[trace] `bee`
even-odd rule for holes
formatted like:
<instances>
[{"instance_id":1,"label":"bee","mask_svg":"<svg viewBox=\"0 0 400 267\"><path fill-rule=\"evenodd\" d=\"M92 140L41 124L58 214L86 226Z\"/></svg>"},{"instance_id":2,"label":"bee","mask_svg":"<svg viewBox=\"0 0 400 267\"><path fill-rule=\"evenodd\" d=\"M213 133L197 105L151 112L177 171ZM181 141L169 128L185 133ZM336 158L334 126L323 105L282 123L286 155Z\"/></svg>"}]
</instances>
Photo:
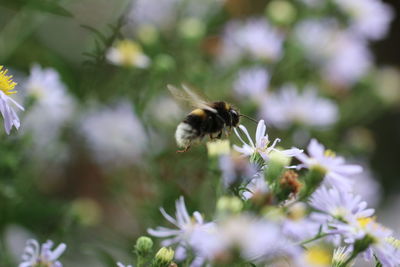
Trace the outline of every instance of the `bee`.
<instances>
[{"instance_id":1,"label":"bee","mask_svg":"<svg viewBox=\"0 0 400 267\"><path fill-rule=\"evenodd\" d=\"M188 102L194 108L177 127L175 134L175 138L178 146L183 149L176 152L184 152L188 151L192 144L197 141L201 141L205 136L209 136L210 139L220 139L224 131L227 136L232 128L233 127L237 127L239 123L241 115L238 110L228 103L223 101L209 102L205 100L187 86L182 84L183 91L171 85L166 86L175 98Z\"/></svg>"}]
</instances>

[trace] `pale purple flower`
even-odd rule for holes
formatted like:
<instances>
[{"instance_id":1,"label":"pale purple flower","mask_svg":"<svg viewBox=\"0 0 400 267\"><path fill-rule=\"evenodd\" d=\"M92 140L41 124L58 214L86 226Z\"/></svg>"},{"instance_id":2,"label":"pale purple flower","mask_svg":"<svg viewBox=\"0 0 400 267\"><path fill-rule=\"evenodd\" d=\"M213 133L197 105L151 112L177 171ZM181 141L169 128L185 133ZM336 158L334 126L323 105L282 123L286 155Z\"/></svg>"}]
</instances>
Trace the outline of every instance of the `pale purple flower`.
<instances>
[{"instance_id":1,"label":"pale purple flower","mask_svg":"<svg viewBox=\"0 0 400 267\"><path fill-rule=\"evenodd\" d=\"M282 56L282 46L284 39L284 35L272 26L263 18L254 18L243 21L232 21L228 23L223 34L222 46L220 55L218 56L221 63L229 64L239 60L248 55L251 59L259 60L276 61Z\"/></svg>"},{"instance_id":2,"label":"pale purple flower","mask_svg":"<svg viewBox=\"0 0 400 267\"><path fill-rule=\"evenodd\" d=\"M311 19L300 22L295 29L295 35L304 49L306 55L310 61L320 67L322 77L332 83L343 86L347 86L351 85L362 77L368 71L372 64L372 56L365 40L355 35L351 32L342 30L337 22L331 19L320 20L316 19Z\"/></svg>"},{"instance_id":3,"label":"pale purple flower","mask_svg":"<svg viewBox=\"0 0 400 267\"><path fill-rule=\"evenodd\" d=\"M325 128L330 126L336 122L338 118L338 109L335 103L332 101L318 96L315 87L308 87L300 94L294 85L286 85L279 90L279 91L268 96L261 107L261 116L269 123L278 128L286 129L293 125L298 124L318 128Z\"/></svg>"},{"instance_id":4,"label":"pale purple flower","mask_svg":"<svg viewBox=\"0 0 400 267\"><path fill-rule=\"evenodd\" d=\"M205 0L200 2L196 0L137 0L133 1L127 17L130 24L134 27L139 27L145 25L150 25L161 31L172 29L179 18L185 18L190 17L198 19L205 19L211 16L220 10L222 3L221 1L211 0Z\"/></svg>"},{"instance_id":5,"label":"pale purple flower","mask_svg":"<svg viewBox=\"0 0 400 267\"><path fill-rule=\"evenodd\" d=\"M260 174L259 174L254 178L246 185L246 189L242 194L243 199L247 200L252 198L255 195L264 195L269 192L269 187L264 178L262 174L264 174L262 173Z\"/></svg>"},{"instance_id":6,"label":"pale purple flower","mask_svg":"<svg viewBox=\"0 0 400 267\"><path fill-rule=\"evenodd\" d=\"M218 255L222 255L229 252L233 249L238 250L242 258L251 261L259 263L264 262L277 260L278 259L295 257L299 254L299 249L282 235L278 225L263 219L255 218L245 215L227 218L221 221L208 231L204 232L194 232L191 241L197 256L199 255L212 262Z\"/></svg>"},{"instance_id":7,"label":"pale purple flower","mask_svg":"<svg viewBox=\"0 0 400 267\"><path fill-rule=\"evenodd\" d=\"M331 150L325 150L324 146L314 139L313 138L307 148L308 156L304 153L298 154L295 156L303 163L299 165L298 164L298 168L311 168L315 166L319 166L324 168L326 172L325 179L324 181L329 184L336 186L342 190L352 190L348 185L352 183L349 179L353 175L360 173L363 169L358 165L354 165L346 164L344 157L336 156Z\"/></svg>"},{"instance_id":8,"label":"pale purple flower","mask_svg":"<svg viewBox=\"0 0 400 267\"><path fill-rule=\"evenodd\" d=\"M375 177L371 169L365 164L361 164L363 171L352 176L352 180L356 186L352 188L354 193L360 195L364 199L368 200L369 206L373 207L377 207L382 197L382 187Z\"/></svg>"},{"instance_id":9,"label":"pale purple flower","mask_svg":"<svg viewBox=\"0 0 400 267\"><path fill-rule=\"evenodd\" d=\"M245 156L251 156L258 153L266 162L269 160L269 156L271 152L275 151L279 152L288 157L296 156L302 153L302 150L297 148L293 148L286 150L280 150L275 148L277 144L281 140L278 138L271 143L269 139L268 134L266 134L266 126L264 120L260 120L257 126L255 138L255 142L254 143L246 128L242 125L238 126L242 132L247 136L248 144L244 141L236 128L233 129L236 135L242 143L241 147L234 145L234 149Z\"/></svg>"},{"instance_id":10,"label":"pale purple flower","mask_svg":"<svg viewBox=\"0 0 400 267\"><path fill-rule=\"evenodd\" d=\"M177 229L162 227L158 227L154 229L148 229L148 233L153 236L162 238L166 238L160 243L165 247L177 244L177 247L175 251L175 257L179 262L186 258L187 251L190 247L189 241L191 238L194 231L207 231L207 229L213 226L213 222L206 223L203 218L201 214L197 211L193 213L192 217L190 217L185 205L183 196L181 197L175 202L176 210L176 219L171 216L161 207L160 210L165 219L174 225Z\"/></svg>"},{"instance_id":11,"label":"pale purple flower","mask_svg":"<svg viewBox=\"0 0 400 267\"><path fill-rule=\"evenodd\" d=\"M234 156L230 155L222 155L219 159L219 167L222 173L222 181L224 188L228 188L232 186L243 184L247 184L251 180L257 175L258 171L257 167L249 162L248 160L241 157Z\"/></svg>"},{"instance_id":12,"label":"pale purple flower","mask_svg":"<svg viewBox=\"0 0 400 267\"><path fill-rule=\"evenodd\" d=\"M128 19L134 26L141 25L151 25L157 28L162 29L167 29L172 26L176 19L176 15L179 0L138 0L132 2L131 8L128 14Z\"/></svg>"},{"instance_id":13,"label":"pale purple flower","mask_svg":"<svg viewBox=\"0 0 400 267\"><path fill-rule=\"evenodd\" d=\"M309 218L307 212L307 208L306 203L298 202L288 207L288 212L284 219L282 220L281 225L282 233L287 237L296 242L299 242L313 237L317 234L319 230L320 224Z\"/></svg>"},{"instance_id":14,"label":"pale purple flower","mask_svg":"<svg viewBox=\"0 0 400 267\"><path fill-rule=\"evenodd\" d=\"M80 129L86 140L90 150L96 161L106 167L111 166L124 166L139 162L147 147L148 141L148 137L144 128L141 122L136 116L130 103L124 100L122 100L114 105L116 106L95 108L84 114L80 121Z\"/></svg>"},{"instance_id":15,"label":"pale purple flower","mask_svg":"<svg viewBox=\"0 0 400 267\"><path fill-rule=\"evenodd\" d=\"M310 205L319 212L314 214L313 218L323 224L328 224L331 226L344 223L353 223L359 219L372 216L374 213L374 209L367 208L367 203L362 200L360 196L344 190L340 190L335 187L329 188L322 186L315 192L314 192L309 201Z\"/></svg>"},{"instance_id":16,"label":"pale purple flower","mask_svg":"<svg viewBox=\"0 0 400 267\"><path fill-rule=\"evenodd\" d=\"M347 13L350 18L350 29L363 37L374 40L378 40L384 38L388 31L390 23L394 18L394 13L392 7L380 0L333 0L341 9Z\"/></svg>"},{"instance_id":17,"label":"pale purple flower","mask_svg":"<svg viewBox=\"0 0 400 267\"><path fill-rule=\"evenodd\" d=\"M25 90L26 97L34 100L33 104L23 120L24 127L22 129L22 134L31 134L35 154L46 158L51 157L52 159L61 157L65 152L59 139L62 129L72 120L76 105L76 101L69 93L58 72L52 68L42 68L40 65L36 64L31 67L29 76L22 86Z\"/></svg>"},{"instance_id":18,"label":"pale purple flower","mask_svg":"<svg viewBox=\"0 0 400 267\"><path fill-rule=\"evenodd\" d=\"M248 97L258 102L260 101L260 97L263 97L267 92L268 87L270 79L270 75L265 68L259 67L251 67L253 68L248 68L240 70L238 74L237 78L234 82L233 87L234 91L236 92L238 96L243 96Z\"/></svg>"},{"instance_id":19,"label":"pale purple flower","mask_svg":"<svg viewBox=\"0 0 400 267\"><path fill-rule=\"evenodd\" d=\"M369 236L371 239L371 243L368 248L363 254L365 260L369 261L374 260L374 256L382 263L383 267L396 267L400 265L400 250L388 241L392 237L393 231L385 227L378 223L372 218L366 217L368 218L361 218L356 221L354 221L348 225L344 224L337 226L338 231L343 237L345 243L355 246L354 245L356 241L362 239L366 236Z\"/></svg>"},{"instance_id":20,"label":"pale purple flower","mask_svg":"<svg viewBox=\"0 0 400 267\"><path fill-rule=\"evenodd\" d=\"M52 251L53 242L49 240L40 246L38 242L33 239L27 241L24 253L23 252L22 259L23 261L19 265L19 267L36 267L40 266L57 267L62 267L62 263L57 260L62 254L66 250L66 246L63 242Z\"/></svg>"}]
</instances>

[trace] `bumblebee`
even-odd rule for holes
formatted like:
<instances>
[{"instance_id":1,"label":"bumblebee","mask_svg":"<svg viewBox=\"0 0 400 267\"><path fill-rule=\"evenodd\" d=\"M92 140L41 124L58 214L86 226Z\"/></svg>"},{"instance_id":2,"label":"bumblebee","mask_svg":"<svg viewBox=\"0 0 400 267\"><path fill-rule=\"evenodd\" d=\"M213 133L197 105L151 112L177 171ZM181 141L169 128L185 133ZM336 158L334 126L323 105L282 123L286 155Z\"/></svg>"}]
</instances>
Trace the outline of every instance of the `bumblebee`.
<instances>
[{"instance_id":1,"label":"bumblebee","mask_svg":"<svg viewBox=\"0 0 400 267\"><path fill-rule=\"evenodd\" d=\"M226 102L222 101L210 102L204 100L197 94L190 90L188 86L182 85L183 91L171 85L167 85L168 88L175 98L186 101L196 108L190 112L182 122L178 125L175 133L175 137L178 147L183 149L176 152L184 152L188 151L192 144L196 141L201 141L205 136L209 136L212 139L220 139L224 131L228 134L227 128L237 127L240 120L240 115L239 111Z\"/></svg>"}]
</instances>

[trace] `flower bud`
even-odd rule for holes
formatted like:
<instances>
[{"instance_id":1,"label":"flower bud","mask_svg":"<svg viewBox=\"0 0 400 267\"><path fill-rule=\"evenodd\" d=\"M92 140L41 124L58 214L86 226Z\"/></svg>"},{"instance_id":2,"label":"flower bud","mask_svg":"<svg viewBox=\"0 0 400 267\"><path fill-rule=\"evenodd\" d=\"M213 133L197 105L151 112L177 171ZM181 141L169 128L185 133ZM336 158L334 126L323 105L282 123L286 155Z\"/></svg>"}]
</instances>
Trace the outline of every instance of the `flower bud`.
<instances>
[{"instance_id":1,"label":"flower bud","mask_svg":"<svg viewBox=\"0 0 400 267\"><path fill-rule=\"evenodd\" d=\"M288 157L282 153L278 151L272 151L270 154L270 159L269 159L267 168L265 170L265 177L268 184L272 185L276 183L280 180L279 179L286 167L290 162L290 157Z\"/></svg>"},{"instance_id":2,"label":"flower bud","mask_svg":"<svg viewBox=\"0 0 400 267\"><path fill-rule=\"evenodd\" d=\"M215 141L207 142L207 146L208 154L209 157L224 155L226 155L230 153L230 144L229 140L217 140Z\"/></svg>"},{"instance_id":3,"label":"flower bud","mask_svg":"<svg viewBox=\"0 0 400 267\"><path fill-rule=\"evenodd\" d=\"M272 151L269 156L270 156L270 160L269 161L275 164L278 164L284 166L288 166L290 163L291 159L292 158L285 155L285 154L279 151Z\"/></svg>"},{"instance_id":4,"label":"flower bud","mask_svg":"<svg viewBox=\"0 0 400 267\"><path fill-rule=\"evenodd\" d=\"M156 254L154 260L153 258L153 262L152 266L155 267L169 267L170 263L171 264L174 257L174 250L170 248L162 247Z\"/></svg>"},{"instance_id":5,"label":"flower bud","mask_svg":"<svg viewBox=\"0 0 400 267\"><path fill-rule=\"evenodd\" d=\"M147 45L151 45L155 44L158 40L159 36L159 34L157 30L154 26L146 24L145 24L143 25L142 25L138 28L137 33L138 38L143 44Z\"/></svg>"},{"instance_id":6,"label":"flower bud","mask_svg":"<svg viewBox=\"0 0 400 267\"><path fill-rule=\"evenodd\" d=\"M176 63L174 59L174 58L167 54L160 54L156 56L154 60L154 65L157 70L162 71L168 71L172 70L176 67Z\"/></svg>"},{"instance_id":7,"label":"flower bud","mask_svg":"<svg viewBox=\"0 0 400 267\"><path fill-rule=\"evenodd\" d=\"M182 20L179 26L179 29L180 35L184 38L189 40L193 40L198 39L204 36L206 28L205 29L205 24L200 20L196 18L187 18L183 20Z\"/></svg>"},{"instance_id":8,"label":"flower bud","mask_svg":"<svg viewBox=\"0 0 400 267\"><path fill-rule=\"evenodd\" d=\"M223 196L217 201L217 209L219 212L226 213L238 213L242 210L243 206L243 204L241 200L237 197L233 197Z\"/></svg>"},{"instance_id":9,"label":"flower bud","mask_svg":"<svg viewBox=\"0 0 400 267\"><path fill-rule=\"evenodd\" d=\"M142 236L138 238L135 245L135 252L139 255L137 256L145 257L151 253L152 251L153 243L152 239L146 236Z\"/></svg>"},{"instance_id":10,"label":"flower bud","mask_svg":"<svg viewBox=\"0 0 400 267\"><path fill-rule=\"evenodd\" d=\"M279 186L277 187L276 194L278 201L282 201L287 199L291 196L295 196L300 190L302 186L301 182L298 179L298 174L292 170L288 170L284 172L279 181Z\"/></svg>"},{"instance_id":11,"label":"flower bud","mask_svg":"<svg viewBox=\"0 0 400 267\"><path fill-rule=\"evenodd\" d=\"M325 176L327 171L323 166L319 165L315 165L310 168L309 172L305 175L304 180L304 185L302 190L300 193L300 199L302 200L306 199L317 189L324 179Z\"/></svg>"},{"instance_id":12,"label":"flower bud","mask_svg":"<svg viewBox=\"0 0 400 267\"><path fill-rule=\"evenodd\" d=\"M297 10L295 8L290 2L291 1L281 0L272 0L268 5L265 12L266 12L267 17L273 22L280 25L288 25L292 23L293 23L296 18L297 14Z\"/></svg>"}]
</instances>

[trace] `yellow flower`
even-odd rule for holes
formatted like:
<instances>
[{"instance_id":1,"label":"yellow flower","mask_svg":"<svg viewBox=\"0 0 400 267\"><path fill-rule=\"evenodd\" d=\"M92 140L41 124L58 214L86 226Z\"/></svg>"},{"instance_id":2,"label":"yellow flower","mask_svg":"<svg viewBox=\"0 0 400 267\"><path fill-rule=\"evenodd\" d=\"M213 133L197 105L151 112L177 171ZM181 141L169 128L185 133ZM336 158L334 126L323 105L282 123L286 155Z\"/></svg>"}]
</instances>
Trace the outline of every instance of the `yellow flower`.
<instances>
[{"instance_id":1,"label":"yellow flower","mask_svg":"<svg viewBox=\"0 0 400 267\"><path fill-rule=\"evenodd\" d=\"M7 75L8 70L7 69L3 69L3 67L4 66L0 65L0 90L4 92L7 95L9 95L17 93L14 89L17 84L16 82L13 82L12 77L14 76L10 75Z\"/></svg>"},{"instance_id":2,"label":"yellow flower","mask_svg":"<svg viewBox=\"0 0 400 267\"><path fill-rule=\"evenodd\" d=\"M327 249L322 247L316 246L315 246L308 248L308 249L305 253L305 258L307 262L311 266L330 266L332 256L331 252Z\"/></svg>"}]
</instances>

